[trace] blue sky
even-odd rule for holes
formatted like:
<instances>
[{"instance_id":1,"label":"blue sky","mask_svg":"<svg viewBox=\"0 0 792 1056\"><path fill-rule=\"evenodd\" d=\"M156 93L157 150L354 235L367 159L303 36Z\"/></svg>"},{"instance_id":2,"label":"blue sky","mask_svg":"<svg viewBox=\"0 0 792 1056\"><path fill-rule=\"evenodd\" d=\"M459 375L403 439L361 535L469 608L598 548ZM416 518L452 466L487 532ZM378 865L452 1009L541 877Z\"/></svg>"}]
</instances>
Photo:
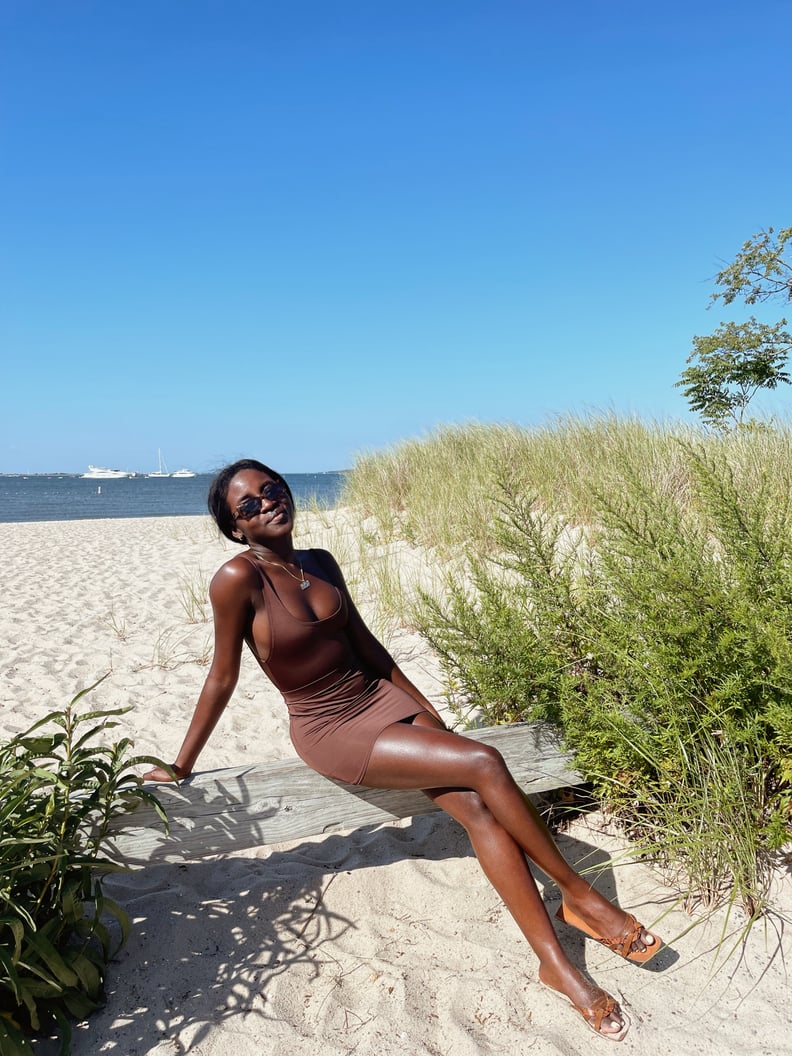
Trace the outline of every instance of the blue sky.
<instances>
[{"instance_id":1,"label":"blue sky","mask_svg":"<svg viewBox=\"0 0 792 1056\"><path fill-rule=\"evenodd\" d=\"M706 311L714 274L753 232L791 224L792 136L790 114L792 7L786 0L676 2L449 0L58 0L3 0L0 10L0 348L0 472L82 471L89 462L145 471L155 467L158 446L169 463L206 471L243 454L259 457L288 473L348 467L357 455L449 424L474 420L545 424L557 415L611 411L662 420L690 418L676 382L696 335L712 332L721 320L751 314L741 305ZM765 412L786 415L790 389L764 401ZM783 313L779 305L756 313L772 321Z\"/></svg>"}]
</instances>

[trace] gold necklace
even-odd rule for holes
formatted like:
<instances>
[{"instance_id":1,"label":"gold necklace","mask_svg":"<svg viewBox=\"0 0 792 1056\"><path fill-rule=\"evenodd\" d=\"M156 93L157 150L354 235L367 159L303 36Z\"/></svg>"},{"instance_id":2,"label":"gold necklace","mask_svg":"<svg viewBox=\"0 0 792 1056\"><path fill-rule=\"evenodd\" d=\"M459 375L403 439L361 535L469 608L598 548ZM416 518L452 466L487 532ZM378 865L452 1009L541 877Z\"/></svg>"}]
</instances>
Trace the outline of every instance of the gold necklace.
<instances>
[{"instance_id":1,"label":"gold necklace","mask_svg":"<svg viewBox=\"0 0 792 1056\"><path fill-rule=\"evenodd\" d=\"M311 585L310 581L306 579L301 562L296 562L300 570L300 576L296 576L285 564L279 562L275 562L267 559L253 551L254 555L262 561L269 564L282 569L292 578L300 584L300 590L307 590Z\"/></svg>"}]
</instances>

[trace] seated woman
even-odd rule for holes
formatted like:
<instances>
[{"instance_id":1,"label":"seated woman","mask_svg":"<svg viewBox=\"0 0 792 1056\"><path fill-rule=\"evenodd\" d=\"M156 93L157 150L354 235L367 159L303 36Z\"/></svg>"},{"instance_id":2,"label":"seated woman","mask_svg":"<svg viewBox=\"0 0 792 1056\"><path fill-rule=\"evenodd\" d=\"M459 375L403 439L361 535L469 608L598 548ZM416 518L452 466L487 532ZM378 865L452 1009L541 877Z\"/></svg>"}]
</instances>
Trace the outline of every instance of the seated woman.
<instances>
[{"instance_id":1,"label":"seated woman","mask_svg":"<svg viewBox=\"0 0 792 1056\"><path fill-rule=\"evenodd\" d=\"M560 916L626 958L643 963L661 947L660 939L598 893L565 862L543 822L517 786L498 751L449 731L434 707L408 679L363 622L350 597L338 564L326 550L293 550L294 501L282 476L256 460L241 460L220 471L209 488L209 508L224 536L247 547L217 570L210 589L216 631L213 662L173 769L179 779L188 776L237 685L243 642L284 697L290 715L290 733L296 751L309 766L325 776L371 787L421 790L465 827L480 864L538 956L540 981L567 998L597 1034L611 1040L623 1040L630 1022L613 998L585 978L564 954L526 860L526 855L559 885L563 899ZM171 776L159 767L145 777L165 782Z\"/></svg>"}]
</instances>

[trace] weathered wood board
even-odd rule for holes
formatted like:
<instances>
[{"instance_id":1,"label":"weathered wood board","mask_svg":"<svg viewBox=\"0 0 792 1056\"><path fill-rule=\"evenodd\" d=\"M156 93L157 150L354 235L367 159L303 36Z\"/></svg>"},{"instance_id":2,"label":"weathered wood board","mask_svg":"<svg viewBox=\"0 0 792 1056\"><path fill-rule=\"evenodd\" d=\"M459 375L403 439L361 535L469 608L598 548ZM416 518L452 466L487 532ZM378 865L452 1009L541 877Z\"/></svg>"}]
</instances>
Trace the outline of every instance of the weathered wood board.
<instances>
[{"instance_id":1,"label":"weathered wood board","mask_svg":"<svg viewBox=\"0 0 792 1056\"><path fill-rule=\"evenodd\" d=\"M365 788L327 779L315 773L298 759L197 773L178 785L164 784L151 785L169 817L169 834L154 811L146 805L121 821L112 835L109 857L135 865L158 861L181 861L373 824L433 812L439 808L420 791L400 791ZM546 725L527 723L468 731L463 736L492 745L501 752L520 787L529 794L582 783L582 778L571 766L569 758L559 747L557 735Z\"/></svg>"}]
</instances>

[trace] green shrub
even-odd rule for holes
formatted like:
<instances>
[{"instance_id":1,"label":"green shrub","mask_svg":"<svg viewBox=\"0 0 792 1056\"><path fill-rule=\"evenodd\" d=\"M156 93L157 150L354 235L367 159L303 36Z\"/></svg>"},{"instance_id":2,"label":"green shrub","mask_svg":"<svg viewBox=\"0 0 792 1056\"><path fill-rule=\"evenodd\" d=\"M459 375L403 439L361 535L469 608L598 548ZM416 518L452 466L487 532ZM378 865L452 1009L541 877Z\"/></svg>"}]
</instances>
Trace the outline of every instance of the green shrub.
<instances>
[{"instance_id":1,"label":"green shrub","mask_svg":"<svg viewBox=\"0 0 792 1056\"><path fill-rule=\"evenodd\" d=\"M150 802L165 820L158 803L129 768L142 762L161 763L147 757L129 757L129 739L110 745L96 741L118 724L111 720L125 709L77 713L76 706L86 690L76 696L64 711L50 713L26 731L0 746L0 1052L5 1056L31 1053L29 1034L59 1032L62 1055L69 1052L71 1034L70 1019L83 1019L103 1001L103 980L109 959L127 938L128 922L123 909L103 894L102 877L121 868L103 857L102 848L113 816L134 809L143 800Z\"/></svg>"},{"instance_id":2,"label":"green shrub","mask_svg":"<svg viewBox=\"0 0 792 1056\"><path fill-rule=\"evenodd\" d=\"M675 871L691 897L711 904L724 898L740 900L752 914L762 909L774 852L789 838L792 759L792 464L789 431L744 433L725 438L659 431L609 420L560 426L556 444L557 488L536 473L537 459L513 460L491 463L489 483L476 486L476 516L491 527L487 546L471 534L463 544L468 575L453 571L441 592L423 593L412 617L445 665L450 696L462 715L475 708L488 723L540 718L557 723L583 772L649 850ZM549 438L526 436L523 451L538 442L547 453ZM566 454L575 451L575 475L563 468Z\"/></svg>"}]
</instances>

